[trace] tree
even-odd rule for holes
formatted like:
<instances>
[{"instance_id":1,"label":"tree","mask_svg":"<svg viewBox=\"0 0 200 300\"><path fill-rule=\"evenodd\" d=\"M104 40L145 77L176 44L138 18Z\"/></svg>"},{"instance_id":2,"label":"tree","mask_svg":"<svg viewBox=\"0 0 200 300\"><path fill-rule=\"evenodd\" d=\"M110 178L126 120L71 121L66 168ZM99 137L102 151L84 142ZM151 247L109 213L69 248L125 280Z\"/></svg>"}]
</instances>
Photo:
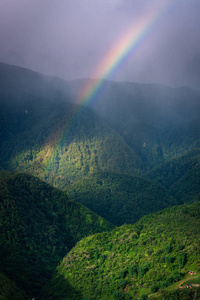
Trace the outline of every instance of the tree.
<instances>
[{"instance_id":1,"label":"tree","mask_svg":"<svg viewBox=\"0 0 200 300\"><path fill-rule=\"evenodd\" d=\"M181 253L180 253L178 257L178 261L180 268L183 268L186 262L186 254L187 253L183 252Z\"/></svg>"},{"instance_id":2,"label":"tree","mask_svg":"<svg viewBox=\"0 0 200 300\"><path fill-rule=\"evenodd\" d=\"M114 291L113 295L113 299L116 300L121 300L125 299L124 296L124 294L120 291Z\"/></svg>"},{"instance_id":3,"label":"tree","mask_svg":"<svg viewBox=\"0 0 200 300\"><path fill-rule=\"evenodd\" d=\"M157 284L153 284L151 287L151 292L154 293L155 293L159 290L159 286Z\"/></svg>"}]
</instances>

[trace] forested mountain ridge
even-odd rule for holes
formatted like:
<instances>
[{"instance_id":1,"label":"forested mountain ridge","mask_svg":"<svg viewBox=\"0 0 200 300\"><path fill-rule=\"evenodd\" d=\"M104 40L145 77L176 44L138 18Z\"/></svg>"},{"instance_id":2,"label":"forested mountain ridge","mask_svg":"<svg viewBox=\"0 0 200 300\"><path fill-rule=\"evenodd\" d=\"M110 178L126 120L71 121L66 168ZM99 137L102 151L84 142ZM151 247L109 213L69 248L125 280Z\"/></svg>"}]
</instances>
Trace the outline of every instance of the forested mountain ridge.
<instances>
[{"instance_id":1,"label":"forested mountain ridge","mask_svg":"<svg viewBox=\"0 0 200 300\"><path fill-rule=\"evenodd\" d=\"M200 108L200 92L186 87L174 88L156 84L141 84L130 82L113 82L105 81L102 88L93 100L88 103L93 108L103 117L108 121L109 125L117 131L145 163L147 169L155 166L187 150L191 150L200 146L199 137L200 124L199 120ZM81 90L80 86L89 85L89 81L74 81L72 89L75 95L72 99L76 99L77 90Z\"/></svg>"},{"instance_id":2,"label":"forested mountain ridge","mask_svg":"<svg viewBox=\"0 0 200 300\"><path fill-rule=\"evenodd\" d=\"M45 289L41 299L60 299L64 300L71 299L147 299L169 299L199 299L200 293L200 289L178 289L179 283L184 280L191 283L192 276L187 274L189 270L199 275L193 277L194 281L199 283L200 237L199 229L200 227L200 202L190 205L178 206L144 217L133 225L124 225L115 229L108 233L102 233L93 235L81 240L62 261L58 267L54 276ZM68 293L65 292L68 286Z\"/></svg>"},{"instance_id":3,"label":"forested mountain ridge","mask_svg":"<svg viewBox=\"0 0 200 300\"><path fill-rule=\"evenodd\" d=\"M7 297L7 292L19 299L37 296L41 288L52 273L57 263L75 243L85 236L96 232L109 231L113 226L85 207L85 205L116 225L135 222L142 216L176 204L198 201L200 197L200 166L199 162L200 136L200 92L185 87L177 89L156 85L148 85L125 82L120 83L105 81L95 98L85 106L76 103L77 97L90 80L77 80L69 82L54 77L50 77L25 69L0 63L0 194L1 264L2 280L7 288L2 290L2 297ZM52 289L47 288L43 295L47 299L65 299L66 290L71 298L82 299L82 295L89 298L102 296L105 289L105 295L115 299L121 299L129 297L143 297L143 291L150 292L148 276L152 278L156 276L157 288L163 288L186 275L186 266L193 268L192 259L196 262L199 235L196 231L199 225L198 203L189 208L185 207L169 210L166 218L158 213L138 222L136 227L127 225L112 232L121 238L113 240L110 234L98 234L104 254L97 247L97 254L91 256L92 261L96 259L91 266L85 251L88 268L77 284L63 277L65 270L55 276L50 283ZM124 289L133 274L133 284L146 284L144 290L135 287L131 292L124 293ZM71 268L83 268L78 256L68 263L70 273ZM87 251L97 237L93 236L79 243ZM183 239L183 248L178 250L178 243L172 239L173 233L178 242ZM135 257L136 266L128 270L130 259ZM114 267L112 275L105 272L111 268L110 259ZM185 265L181 269L179 261L179 254ZM170 252L166 254L165 246L171 244ZM145 240L147 225L152 226ZM160 271L160 265L164 266L165 274ZM23 173L10 175L9 171ZM148 265L151 258L155 265ZM96 295L91 295L93 288ZM88 288L85 293L83 285ZM78 204L72 198L82 203ZM70 195L70 199L63 191ZM122 252L123 259L119 258ZM110 286L109 292L106 285Z\"/></svg>"},{"instance_id":4,"label":"forested mountain ridge","mask_svg":"<svg viewBox=\"0 0 200 300\"><path fill-rule=\"evenodd\" d=\"M166 188L177 200L180 204L197 200L200 194L200 149L195 150L186 152L186 153L176 157L172 159L158 167L152 170L147 176L150 179L157 182Z\"/></svg>"},{"instance_id":5,"label":"forested mountain ridge","mask_svg":"<svg viewBox=\"0 0 200 300\"><path fill-rule=\"evenodd\" d=\"M82 238L95 232L100 232L110 230L115 227L80 204L69 199L66 194L52 187L39 179L27 174L13 174L2 171L0 175L0 270L30 297L36 296L48 278L49 279L56 266L66 253Z\"/></svg>"},{"instance_id":6,"label":"forested mountain ridge","mask_svg":"<svg viewBox=\"0 0 200 300\"><path fill-rule=\"evenodd\" d=\"M119 226L125 224L132 224L139 220L144 215L152 213L173 205L178 204L178 202L174 197L169 194L167 190L160 185L154 182L144 178L132 175L108 173L99 172L93 174L89 177L85 177L68 186L68 194L73 198L115 225Z\"/></svg>"},{"instance_id":7,"label":"forested mountain ridge","mask_svg":"<svg viewBox=\"0 0 200 300\"><path fill-rule=\"evenodd\" d=\"M176 183L168 191L169 196L152 182L146 190L146 179L142 180L141 176L149 176L148 171L160 166L162 162L167 162L178 157L184 153L196 156L193 149L199 149L200 117L198 120L200 102L199 92L186 88L175 89L159 85L147 85L124 82L120 83L105 81L103 87L95 98L89 104L93 109L75 104L77 95L86 84L88 80L81 80L66 82L59 79L42 75L22 68L0 64L1 87L0 92L0 166L10 171L30 173L58 188L71 193L72 197L113 221L116 210L119 218L115 220L115 224L136 222L142 215L164 208L166 204L170 206L179 203L189 202L198 198L198 188L194 188L191 196L190 186L186 189L187 176ZM124 176L140 176L137 187L127 178L135 192L129 197L130 187L125 183ZM198 166L187 175L194 180L191 186L198 186ZM160 176L158 182L167 189L166 180L162 181ZM153 181L157 181L156 177L148 177ZM158 197L160 192L164 197ZM105 182L104 186L98 182ZM111 211L109 217L107 211Z\"/></svg>"},{"instance_id":8,"label":"forested mountain ridge","mask_svg":"<svg viewBox=\"0 0 200 300\"><path fill-rule=\"evenodd\" d=\"M152 168L186 151L189 151L200 147L199 137L200 123L199 119L200 105L200 92L186 87L172 88L165 86L153 84L141 84L129 82L114 82L105 80L100 90L88 104L91 107L102 117L106 120L111 127L120 134L126 143L133 149L138 161L143 161L142 169L147 171ZM49 102L60 102L61 101L75 103L80 100L79 96L84 87L91 83L92 79L85 79L70 81L67 82L58 78L46 76L29 70L0 63L0 76L1 80L0 89L0 101L10 103L9 109L13 111L13 100L16 106L19 102L24 104L23 110L26 114L31 112L26 107L27 99L32 98L31 102L35 102L35 98L45 99Z\"/></svg>"},{"instance_id":9,"label":"forested mountain ridge","mask_svg":"<svg viewBox=\"0 0 200 300\"><path fill-rule=\"evenodd\" d=\"M123 173L125 169L127 173L136 173L140 172L141 166L141 160L134 152L124 141L122 137L109 127L105 120L102 120L94 111L89 108L85 108L68 102L69 96L64 99L56 92L49 97L43 94L39 95L30 89L30 93L24 92L23 85L18 87L17 84L22 72L24 78L23 70L20 69L18 76L11 78L15 82L14 89L9 90L8 95L6 89L1 88L0 106L1 104L0 119L0 135L1 139L0 152L0 165L4 168L13 171L25 171L38 176L52 184L56 185L60 179L59 188L65 186L72 181L95 171L110 171ZM33 74L38 79L33 82L34 87L42 75ZM16 75L18 68L14 67Z\"/></svg>"},{"instance_id":10,"label":"forested mountain ridge","mask_svg":"<svg viewBox=\"0 0 200 300\"><path fill-rule=\"evenodd\" d=\"M26 96L26 97L31 95L35 97L41 97L45 98L54 99L55 97L59 98L64 97L69 97L69 91L67 82L59 78L49 76L33 71L29 69L7 64L0 62L0 98L6 98L8 102L9 100L12 101L14 96L19 101L21 100L23 103L23 97Z\"/></svg>"}]
</instances>

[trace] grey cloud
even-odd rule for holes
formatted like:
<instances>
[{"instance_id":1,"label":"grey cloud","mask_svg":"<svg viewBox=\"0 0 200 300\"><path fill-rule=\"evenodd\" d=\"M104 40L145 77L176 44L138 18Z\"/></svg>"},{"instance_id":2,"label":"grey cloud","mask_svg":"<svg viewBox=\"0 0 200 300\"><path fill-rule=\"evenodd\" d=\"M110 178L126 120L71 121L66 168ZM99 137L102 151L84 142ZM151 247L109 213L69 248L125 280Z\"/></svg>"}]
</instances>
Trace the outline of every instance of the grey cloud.
<instances>
[{"instance_id":1,"label":"grey cloud","mask_svg":"<svg viewBox=\"0 0 200 300\"><path fill-rule=\"evenodd\" d=\"M199 0L104 0L58 0L19 0L13 1L1 0L0 5L0 60L5 62L19 65L52 75L56 75L68 79L84 77L92 77L96 68L111 48L136 20L143 18L149 11L156 11L161 2L168 7L157 21L154 26L143 39L136 51L129 55L122 65L114 73L112 79L119 80L126 80L142 82L159 82L171 85L189 85L199 87L199 79L200 45L199 36L200 22L199 18L200 4Z\"/></svg>"}]
</instances>

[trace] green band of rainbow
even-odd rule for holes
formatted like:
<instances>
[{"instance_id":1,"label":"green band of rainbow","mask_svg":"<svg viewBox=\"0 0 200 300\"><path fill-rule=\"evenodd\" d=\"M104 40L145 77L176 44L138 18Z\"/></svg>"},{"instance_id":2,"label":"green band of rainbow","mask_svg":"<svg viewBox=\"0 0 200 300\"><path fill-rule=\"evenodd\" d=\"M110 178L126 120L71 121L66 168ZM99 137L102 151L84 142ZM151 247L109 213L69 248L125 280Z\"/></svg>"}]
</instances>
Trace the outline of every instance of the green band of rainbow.
<instances>
[{"instance_id":1,"label":"green band of rainbow","mask_svg":"<svg viewBox=\"0 0 200 300\"><path fill-rule=\"evenodd\" d=\"M139 46L151 32L158 27L160 23L166 12L167 14L174 5L180 1L186 1L184 0L160 0L159 8L155 11L147 14L136 23L136 22L122 35L112 49L109 50L105 56L100 62L95 71L92 77L93 79L86 84L78 95L76 103L86 105L95 98L95 96L102 87L105 80L114 73L127 58L131 55L135 53L136 49L139 51ZM56 151L59 147L64 136L67 137L70 133L73 125L75 121L78 117L81 112L81 108L78 106L74 109L70 118L63 128L61 133L59 137L57 137L57 141L54 140L53 146L51 152L52 156ZM49 160L48 158L45 164L49 165Z\"/></svg>"},{"instance_id":2,"label":"green band of rainbow","mask_svg":"<svg viewBox=\"0 0 200 300\"><path fill-rule=\"evenodd\" d=\"M100 62L95 71L92 77L97 79L93 80L92 79L92 83L86 84L79 94L78 99L78 103L86 104L92 100L103 84L104 80L114 73L127 58L134 53L142 41L151 33L153 29L159 25L159 21L163 18L164 14L168 12L178 0L160 0L160 6L156 11L150 12L141 19L134 23L119 39L112 49L107 52L105 56Z\"/></svg>"}]
</instances>

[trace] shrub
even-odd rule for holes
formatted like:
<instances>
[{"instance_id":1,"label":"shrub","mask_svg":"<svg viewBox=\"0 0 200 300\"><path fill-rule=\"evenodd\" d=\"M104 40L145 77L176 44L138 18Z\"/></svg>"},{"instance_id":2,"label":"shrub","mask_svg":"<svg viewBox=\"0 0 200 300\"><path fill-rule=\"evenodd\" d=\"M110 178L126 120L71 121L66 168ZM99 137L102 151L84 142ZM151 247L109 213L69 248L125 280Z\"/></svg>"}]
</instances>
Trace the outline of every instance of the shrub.
<instances>
[{"instance_id":1,"label":"shrub","mask_svg":"<svg viewBox=\"0 0 200 300\"><path fill-rule=\"evenodd\" d=\"M166 255L165 260L168 265L174 262L174 257L171 255L168 256L167 257Z\"/></svg>"},{"instance_id":2,"label":"shrub","mask_svg":"<svg viewBox=\"0 0 200 300\"><path fill-rule=\"evenodd\" d=\"M185 246L183 244L179 244L178 249L179 251L183 250Z\"/></svg>"},{"instance_id":3,"label":"shrub","mask_svg":"<svg viewBox=\"0 0 200 300\"><path fill-rule=\"evenodd\" d=\"M154 293L155 293L159 290L159 286L157 284L153 284L151 287L151 292Z\"/></svg>"},{"instance_id":4,"label":"shrub","mask_svg":"<svg viewBox=\"0 0 200 300\"><path fill-rule=\"evenodd\" d=\"M174 278L171 274L168 278L167 276L166 282L166 286L170 286L174 281Z\"/></svg>"},{"instance_id":5,"label":"shrub","mask_svg":"<svg viewBox=\"0 0 200 300\"><path fill-rule=\"evenodd\" d=\"M104 262L106 259L106 255L104 254L102 254L100 258L101 262Z\"/></svg>"},{"instance_id":6,"label":"shrub","mask_svg":"<svg viewBox=\"0 0 200 300\"><path fill-rule=\"evenodd\" d=\"M98 271L98 275L102 275L103 271L104 270L100 269Z\"/></svg>"},{"instance_id":7,"label":"shrub","mask_svg":"<svg viewBox=\"0 0 200 300\"><path fill-rule=\"evenodd\" d=\"M163 289L167 287L167 285L166 281L160 281L159 284L160 288Z\"/></svg>"},{"instance_id":8,"label":"shrub","mask_svg":"<svg viewBox=\"0 0 200 300\"><path fill-rule=\"evenodd\" d=\"M110 243L107 245L107 248L110 252L112 249L113 245L114 244Z\"/></svg>"},{"instance_id":9,"label":"shrub","mask_svg":"<svg viewBox=\"0 0 200 300\"><path fill-rule=\"evenodd\" d=\"M178 261L180 268L183 268L186 262L186 254L187 253L183 252L179 254L178 257Z\"/></svg>"},{"instance_id":10,"label":"shrub","mask_svg":"<svg viewBox=\"0 0 200 300\"><path fill-rule=\"evenodd\" d=\"M138 267L138 273L139 277L143 277L146 272L147 272L148 268L147 267L139 266Z\"/></svg>"},{"instance_id":11,"label":"shrub","mask_svg":"<svg viewBox=\"0 0 200 300\"><path fill-rule=\"evenodd\" d=\"M165 253L168 254L172 251L172 248L170 244L166 244L168 245L165 245L164 250L165 248Z\"/></svg>"},{"instance_id":12,"label":"shrub","mask_svg":"<svg viewBox=\"0 0 200 300\"><path fill-rule=\"evenodd\" d=\"M118 284L119 288L124 289L125 288L127 283L125 279L120 279L118 282Z\"/></svg>"},{"instance_id":13,"label":"shrub","mask_svg":"<svg viewBox=\"0 0 200 300\"><path fill-rule=\"evenodd\" d=\"M128 272L127 270L123 270L119 272L120 277L123 279L125 278Z\"/></svg>"},{"instance_id":14,"label":"shrub","mask_svg":"<svg viewBox=\"0 0 200 300\"><path fill-rule=\"evenodd\" d=\"M113 295L113 299L116 300L121 300L125 299L124 296L124 294L120 291L114 291Z\"/></svg>"},{"instance_id":15,"label":"shrub","mask_svg":"<svg viewBox=\"0 0 200 300\"><path fill-rule=\"evenodd\" d=\"M175 283L176 282L180 280L181 279L181 275L176 269L175 271L173 271L172 275L174 278Z\"/></svg>"},{"instance_id":16,"label":"shrub","mask_svg":"<svg viewBox=\"0 0 200 300\"><path fill-rule=\"evenodd\" d=\"M128 274L129 272L130 276L134 276L134 274L137 274L137 266L133 264L131 264L128 268Z\"/></svg>"}]
</instances>

